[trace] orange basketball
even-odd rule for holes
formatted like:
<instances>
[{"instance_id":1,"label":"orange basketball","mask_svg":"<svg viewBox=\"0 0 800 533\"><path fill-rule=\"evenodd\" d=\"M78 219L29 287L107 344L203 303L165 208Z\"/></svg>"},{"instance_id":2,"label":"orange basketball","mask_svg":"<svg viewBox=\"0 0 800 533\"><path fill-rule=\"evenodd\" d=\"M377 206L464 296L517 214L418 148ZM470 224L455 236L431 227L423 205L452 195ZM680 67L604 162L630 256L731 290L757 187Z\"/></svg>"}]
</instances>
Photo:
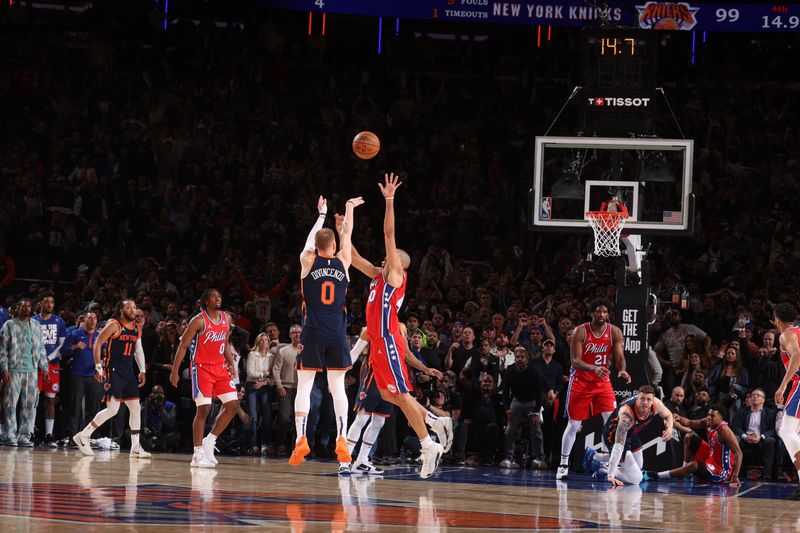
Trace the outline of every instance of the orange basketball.
<instances>
[{"instance_id":1,"label":"orange basketball","mask_svg":"<svg viewBox=\"0 0 800 533\"><path fill-rule=\"evenodd\" d=\"M380 149L380 140L375 134L369 131L364 131L357 134L354 138L352 144L353 151L358 158L363 159L370 159L376 156Z\"/></svg>"}]
</instances>

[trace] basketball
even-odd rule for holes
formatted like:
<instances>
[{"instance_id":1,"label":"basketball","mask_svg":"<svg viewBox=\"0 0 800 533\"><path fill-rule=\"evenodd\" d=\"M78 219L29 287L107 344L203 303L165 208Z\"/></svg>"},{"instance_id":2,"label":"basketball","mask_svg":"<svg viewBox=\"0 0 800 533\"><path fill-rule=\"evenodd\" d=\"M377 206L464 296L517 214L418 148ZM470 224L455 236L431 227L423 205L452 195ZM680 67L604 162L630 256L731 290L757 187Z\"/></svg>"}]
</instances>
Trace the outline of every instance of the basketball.
<instances>
[{"instance_id":1,"label":"basketball","mask_svg":"<svg viewBox=\"0 0 800 533\"><path fill-rule=\"evenodd\" d=\"M376 134L369 131L364 131L357 134L354 138L352 144L353 151L358 158L367 160L376 156L380 150L380 141Z\"/></svg>"}]
</instances>

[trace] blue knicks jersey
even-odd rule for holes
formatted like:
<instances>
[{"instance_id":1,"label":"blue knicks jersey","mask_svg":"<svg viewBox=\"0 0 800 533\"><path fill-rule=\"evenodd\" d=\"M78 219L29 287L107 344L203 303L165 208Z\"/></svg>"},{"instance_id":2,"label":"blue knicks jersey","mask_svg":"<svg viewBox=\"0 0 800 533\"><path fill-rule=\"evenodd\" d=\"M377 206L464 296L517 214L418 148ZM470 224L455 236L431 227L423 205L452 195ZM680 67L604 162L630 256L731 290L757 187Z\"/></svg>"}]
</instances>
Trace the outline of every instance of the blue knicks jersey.
<instances>
[{"instance_id":1,"label":"blue knicks jersey","mask_svg":"<svg viewBox=\"0 0 800 533\"><path fill-rule=\"evenodd\" d=\"M619 421L619 414L622 409L629 409L632 413L633 419L633 423L628 431L626 440L633 450L641 445L638 441L638 434L649 425L656 415L656 408L654 403L644 417L639 414L636 403L638 398L635 396L626 400L617 406L606 423L604 429L604 436L607 440L607 445L613 445L616 439L616 431Z\"/></svg>"},{"instance_id":2,"label":"blue knicks jersey","mask_svg":"<svg viewBox=\"0 0 800 533\"><path fill-rule=\"evenodd\" d=\"M301 280L302 284L304 318L301 339L304 344L309 342L333 345L338 345L342 339L346 339L346 293L349 282L348 275L341 260L335 257L326 257L317 255L307 276Z\"/></svg>"},{"instance_id":3,"label":"blue knicks jersey","mask_svg":"<svg viewBox=\"0 0 800 533\"><path fill-rule=\"evenodd\" d=\"M126 327L121 320L112 319L118 323L120 331L109 339L105 347L105 368L111 368L116 372L122 372L128 374L133 375L133 365L132 363L135 352L136 343L141 337L141 331L138 324L134 321L131 328Z\"/></svg>"}]
</instances>

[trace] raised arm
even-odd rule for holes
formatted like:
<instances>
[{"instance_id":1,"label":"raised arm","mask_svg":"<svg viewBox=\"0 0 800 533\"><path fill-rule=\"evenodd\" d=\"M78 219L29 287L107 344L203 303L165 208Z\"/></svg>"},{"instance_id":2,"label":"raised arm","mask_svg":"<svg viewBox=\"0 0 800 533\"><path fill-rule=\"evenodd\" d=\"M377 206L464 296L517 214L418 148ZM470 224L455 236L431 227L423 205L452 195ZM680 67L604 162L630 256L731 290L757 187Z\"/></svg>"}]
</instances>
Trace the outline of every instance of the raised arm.
<instances>
[{"instance_id":1,"label":"raised arm","mask_svg":"<svg viewBox=\"0 0 800 533\"><path fill-rule=\"evenodd\" d=\"M351 254L352 266L353 266L371 279L375 278L381 273L381 269L374 265L369 261L362 257L354 246L351 246L352 256Z\"/></svg>"},{"instance_id":2,"label":"raised arm","mask_svg":"<svg viewBox=\"0 0 800 533\"><path fill-rule=\"evenodd\" d=\"M307 237L304 247L300 255L301 271L301 278L307 277L312 265L315 252L315 238L316 234L323 226L327 212L327 203L325 197L319 196L317 207L319 214Z\"/></svg>"},{"instance_id":3,"label":"raised arm","mask_svg":"<svg viewBox=\"0 0 800 533\"><path fill-rule=\"evenodd\" d=\"M202 315L198 314L190 321L182 336L173 361L170 379L171 384L177 387L179 379L179 369L190 343L194 338L204 327L203 319Z\"/></svg>"},{"instance_id":4,"label":"raised arm","mask_svg":"<svg viewBox=\"0 0 800 533\"><path fill-rule=\"evenodd\" d=\"M344 265L347 270L351 264L352 252L352 233L354 222L354 208L364 203L363 197L357 197L347 200L346 205L345 213L339 233L340 239L340 252L337 254ZM337 231L340 229L337 224Z\"/></svg>"},{"instance_id":5,"label":"raised arm","mask_svg":"<svg viewBox=\"0 0 800 533\"><path fill-rule=\"evenodd\" d=\"M780 336L779 340L781 349L790 354L790 360L786 372L778 388L775 393L774 399L776 404L784 404L784 391L789 383L797 373L800 368L800 347L797 336L793 333L789 331L784 331Z\"/></svg>"},{"instance_id":6,"label":"raised arm","mask_svg":"<svg viewBox=\"0 0 800 533\"><path fill-rule=\"evenodd\" d=\"M621 461L628 432L634 422L632 413L629 407L622 407L619 411L619 418L616 430L615 441L611 451L608 467L608 474L607 479L613 486L621 486L624 484L615 478L618 466Z\"/></svg>"},{"instance_id":7,"label":"raised arm","mask_svg":"<svg viewBox=\"0 0 800 533\"><path fill-rule=\"evenodd\" d=\"M612 346L614 362L614 366L618 372L617 376L620 378L625 379L628 384L631 383L631 378L626 369L626 361L624 353L624 338L620 329L616 326L612 325Z\"/></svg>"},{"instance_id":8,"label":"raised arm","mask_svg":"<svg viewBox=\"0 0 800 533\"><path fill-rule=\"evenodd\" d=\"M394 287L399 287L403 281L403 268L397 252L395 237L395 225L394 200L397 189L403 184L399 181L399 177L392 173L384 176L384 183L378 185L385 200L384 233L384 237L386 252L386 266L387 280L388 284Z\"/></svg>"}]
</instances>

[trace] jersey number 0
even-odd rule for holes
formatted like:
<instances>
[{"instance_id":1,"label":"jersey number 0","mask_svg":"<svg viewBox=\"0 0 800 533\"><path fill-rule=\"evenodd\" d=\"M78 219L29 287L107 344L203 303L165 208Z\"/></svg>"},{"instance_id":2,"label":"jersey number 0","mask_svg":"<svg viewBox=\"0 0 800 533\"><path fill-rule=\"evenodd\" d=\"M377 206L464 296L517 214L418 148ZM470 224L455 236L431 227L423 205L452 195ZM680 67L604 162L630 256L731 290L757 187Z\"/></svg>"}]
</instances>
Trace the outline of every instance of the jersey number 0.
<instances>
[{"instance_id":1,"label":"jersey number 0","mask_svg":"<svg viewBox=\"0 0 800 533\"><path fill-rule=\"evenodd\" d=\"M329 305L333 303L335 298L335 286L333 282L327 281L321 284L321 302L324 304Z\"/></svg>"}]
</instances>

